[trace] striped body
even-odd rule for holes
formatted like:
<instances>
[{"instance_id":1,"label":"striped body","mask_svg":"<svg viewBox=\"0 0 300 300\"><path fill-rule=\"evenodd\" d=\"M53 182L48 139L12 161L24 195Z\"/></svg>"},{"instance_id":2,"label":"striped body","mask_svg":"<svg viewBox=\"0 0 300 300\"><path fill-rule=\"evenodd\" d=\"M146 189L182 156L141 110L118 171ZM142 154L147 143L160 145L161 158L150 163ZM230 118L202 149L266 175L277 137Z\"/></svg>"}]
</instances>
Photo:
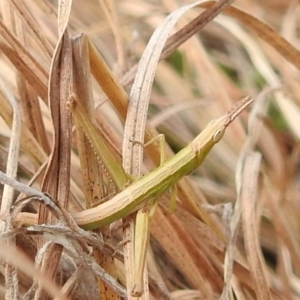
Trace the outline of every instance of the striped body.
<instances>
[{"instance_id":1,"label":"striped body","mask_svg":"<svg viewBox=\"0 0 300 300\"><path fill-rule=\"evenodd\" d=\"M165 192L179 181L184 176L200 166L209 152L215 144L221 140L229 124L254 100L247 97L238 102L235 106L230 109L224 116L210 122L204 130L189 144L177 154L162 165L140 179L133 183L128 187L110 200L96 207L77 213L73 214L74 219L80 227L91 230L111 223L126 216L142 207L145 201L152 199Z\"/></svg>"},{"instance_id":2,"label":"striped body","mask_svg":"<svg viewBox=\"0 0 300 300\"><path fill-rule=\"evenodd\" d=\"M207 126L193 141L165 163L129 186L123 191L108 201L98 206L73 215L76 222L82 228L91 230L111 223L129 214L126 212L132 212L139 209L147 200L152 199L165 192L172 186L178 182L182 177L199 167L212 147L220 140L224 133L229 118L225 116L211 122ZM222 135L214 140L215 133ZM89 220L87 224L86 220Z\"/></svg>"}]
</instances>

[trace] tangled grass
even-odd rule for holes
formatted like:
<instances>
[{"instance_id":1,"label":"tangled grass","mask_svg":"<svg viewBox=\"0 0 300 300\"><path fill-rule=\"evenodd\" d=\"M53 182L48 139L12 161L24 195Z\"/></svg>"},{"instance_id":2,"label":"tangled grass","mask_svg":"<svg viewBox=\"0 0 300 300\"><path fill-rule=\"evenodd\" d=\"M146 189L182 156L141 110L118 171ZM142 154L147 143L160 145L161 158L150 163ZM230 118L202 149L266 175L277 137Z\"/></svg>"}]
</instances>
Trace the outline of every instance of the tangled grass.
<instances>
[{"instance_id":1,"label":"tangled grass","mask_svg":"<svg viewBox=\"0 0 300 300\"><path fill-rule=\"evenodd\" d=\"M142 299L300 299L299 197L299 141L300 137L299 80L300 75L299 30L299 4L295 1L198 1L114 1L110 0L92 1L29 1L2 0L0 27L0 144L1 196L1 299L105 299L132 298L135 272L134 263L138 250L134 248L135 210L128 211L123 221L89 231L80 212L107 201L122 190L126 184L122 169L136 177L149 172L159 164L160 150L155 143L143 149L138 142L132 148L132 140L143 143L160 132L166 136L168 158L184 147L213 119L218 117L246 94L256 99L254 104L230 125L223 140L212 150L201 167L178 183L176 211L171 215L166 208L171 194L160 195L160 201L151 223L151 236L147 254L147 268L144 272ZM76 107L85 114L82 120L76 114Z\"/></svg>"}]
</instances>

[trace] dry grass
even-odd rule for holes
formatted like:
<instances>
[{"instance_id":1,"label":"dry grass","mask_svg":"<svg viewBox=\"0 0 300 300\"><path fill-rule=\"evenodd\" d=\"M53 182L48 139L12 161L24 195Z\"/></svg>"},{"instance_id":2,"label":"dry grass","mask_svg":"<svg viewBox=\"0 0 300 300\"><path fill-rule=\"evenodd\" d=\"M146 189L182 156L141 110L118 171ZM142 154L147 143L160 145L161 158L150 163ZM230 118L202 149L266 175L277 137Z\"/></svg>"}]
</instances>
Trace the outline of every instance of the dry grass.
<instances>
[{"instance_id":1,"label":"dry grass","mask_svg":"<svg viewBox=\"0 0 300 300\"><path fill-rule=\"evenodd\" d=\"M178 204L173 215L165 209L170 194L164 195L151 223L151 241L147 256L148 271L144 275L144 299L300 299L300 288L299 197L299 174L300 104L299 81L300 77L299 28L299 4L295 1L270 1L245 0L212 2L199 0L199 8L186 7L188 1L113 1L109 0L62 2L59 7L54 1L29 1L2 0L0 27L0 170L15 181L1 187L1 299L102 299L131 298L134 253L132 240L135 212L123 219L123 226L104 226L92 232L79 228L71 215L107 200L123 188L122 170L117 172L121 161L126 172L137 176L150 171L159 163L159 148L153 144L145 149L145 156L138 144L132 148L132 140L144 142L161 132L165 134L168 145L167 156L171 156L195 137L209 121L221 115L243 96L250 95L256 99L255 103L231 125L222 141L212 150L201 167L178 183ZM100 146L100 153L92 145L72 107L70 95L75 95L77 102L85 109L87 116L99 129L95 137ZM105 145L113 160L102 160ZM126 241L119 251L113 251L121 240Z\"/></svg>"}]
</instances>

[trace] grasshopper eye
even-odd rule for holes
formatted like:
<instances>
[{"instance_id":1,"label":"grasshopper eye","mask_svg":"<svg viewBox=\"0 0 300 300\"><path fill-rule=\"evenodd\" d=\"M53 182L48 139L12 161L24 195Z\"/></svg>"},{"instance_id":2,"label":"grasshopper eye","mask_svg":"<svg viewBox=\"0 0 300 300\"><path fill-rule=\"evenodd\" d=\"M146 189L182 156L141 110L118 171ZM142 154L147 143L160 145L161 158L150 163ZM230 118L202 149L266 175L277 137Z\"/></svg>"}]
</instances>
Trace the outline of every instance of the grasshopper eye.
<instances>
[{"instance_id":1,"label":"grasshopper eye","mask_svg":"<svg viewBox=\"0 0 300 300\"><path fill-rule=\"evenodd\" d=\"M215 144L216 143L219 142L222 138L225 132L225 128L224 126L221 128L217 129L213 136L213 140Z\"/></svg>"}]
</instances>

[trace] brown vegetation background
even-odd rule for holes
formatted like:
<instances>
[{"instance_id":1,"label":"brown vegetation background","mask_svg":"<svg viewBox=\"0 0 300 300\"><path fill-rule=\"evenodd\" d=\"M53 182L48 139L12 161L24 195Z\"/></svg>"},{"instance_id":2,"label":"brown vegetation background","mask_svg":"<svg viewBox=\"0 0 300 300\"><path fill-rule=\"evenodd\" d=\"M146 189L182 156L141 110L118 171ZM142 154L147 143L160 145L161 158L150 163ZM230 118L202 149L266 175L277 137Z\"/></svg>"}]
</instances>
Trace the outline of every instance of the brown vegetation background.
<instances>
[{"instance_id":1,"label":"brown vegetation background","mask_svg":"<svg viewBox=\"0 0 300 300\"><path fill-rule=\"evenodd\" d=\"M167 210L170 193L160 196L160 203L151 223L151 236L147 256L147 269L144 274L144 299L300 299L299 178L300 100L299 1L267 0L201 1L188 8L192 1L95 0L73 1L1 0L0 6L0 171L15 179L9 185L1 185L0 299L107 299L132 298L134 247L132 236L135 221L135 211L121 221L91 231L77 226L71 215L107 201L122 190L110 172L122 163L127 172L137 176L150 172L159 162L159 147L153 145L136 153L123 147L138 136L147 140L161 132L166 136L168 158L182 149L212 120L222 115L238 100L249 94L256 101L231 124L222 140L211 152L198 170L184 178L178 185L176 210L172 215ZM72 101L82 106L91 122L99 128L95 139L103 141L116 160L107 164L95 149L72 110ZM128 103L138 96L139 110L127 114ZM129 137L126 125L129 119L135 121L134 135ZM18 188L16 182L32 187L35 191Z\"/></svg>"}]
</instances>

